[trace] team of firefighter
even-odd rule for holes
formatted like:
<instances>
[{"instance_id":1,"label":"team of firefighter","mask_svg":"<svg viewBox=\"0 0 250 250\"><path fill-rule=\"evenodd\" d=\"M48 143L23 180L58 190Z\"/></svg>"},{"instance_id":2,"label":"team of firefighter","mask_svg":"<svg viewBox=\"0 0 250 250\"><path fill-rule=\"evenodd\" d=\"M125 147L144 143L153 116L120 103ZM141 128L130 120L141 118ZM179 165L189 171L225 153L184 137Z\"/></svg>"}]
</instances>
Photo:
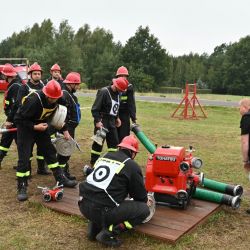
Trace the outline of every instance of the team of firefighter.
<instances>
[{"instance_id":1,"label":"team of firefighter","mask_svg":"<svg viewBox=\"0 0 250 250\"><path fill-rule=\"evenodd\" d=\"M138 150L138 142L130 133L130 119L136 123L136 109L133 86L128 81L129 74L126 67L120 66L116 73L116 77L112 80L110 85L98 90L91 112L94 119L94 132L103 127L108 130L106 140L109 152L102 157L102 147L94 141L92 147L90 165L93 169L92 173L87 177L86 181L80 184L80 194L86 202L84 207L79 203L80 210L90 221L88 229L88 237L91 241L95 239L104 244L110 246L117 246L121 244L116 238L117 233L127 230L140 223L148 216L149 212L147 204L148 200L140 168L133 160ZM81 112L77 97L74 93L80 88L81 76L76 72L70 72L63 80L60 66L55 63L50 70L51 78L42 81L43 70L37 62L30 66L28 71L29 79L27 83L23 84L19 81L14 67L10 64L6 64L1 72L9 84L4 99L4 111L7 118L4 124L5 129L17 128L16 132L2 134L0 145L0 168L13 140L17 143L18 160L16 168L17 186L17 199L22 202L28 199L27 189L28 181L31 176L31 162L33 154L33 147L36 143L37 174L48 175L52 172L57 183L66 187L75 187L77 183L76 179L69 171L69 162L70 157L57 154L56 150L52 143L51 138L57 133L61 133L66 140L75 137L75 130L81 119ZM53 115L59 104L67 107L67 116L63 127L59 130L50 125L49 120ZM134 201L124 201L128 194ZM93 221L93 213L97 209L97 218ZM103 177L103 170L99 168L104 166L107 175ZM99 187L103 180L104 187ZM101 178L101 182L95 179ZM110 194L107 192L111 188Z\"/></svg>"}]
</instances>

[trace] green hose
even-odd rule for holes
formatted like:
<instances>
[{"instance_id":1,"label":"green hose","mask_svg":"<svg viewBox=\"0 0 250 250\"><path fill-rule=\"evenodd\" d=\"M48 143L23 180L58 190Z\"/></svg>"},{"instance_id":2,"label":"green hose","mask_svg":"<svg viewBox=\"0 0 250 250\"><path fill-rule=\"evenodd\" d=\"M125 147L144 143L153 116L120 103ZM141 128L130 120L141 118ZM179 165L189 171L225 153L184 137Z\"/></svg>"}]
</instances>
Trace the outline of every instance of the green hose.
<instances>
[{"instance_id":1,"label":"green hose","mask_svg":"<svg viewBox=\"0 0 250 250\"><path fill-rule=\"evenodd\" d=\"M140 129L138 125L134 124L135 125L132 125L131 129L135 134L140 141L151 154L152 154L156 151L156 147L147 137Z\"/></svg>"},{"instance_id":2,"label":"green hose","mask_svg":"<svg viewBox=\"0 0 250 250\"><path fill-rule=\"evenodd\" d=\"M220 182L216 181L206 178L204 178L203 186L206 188L210 189L224 193L235 196L241 196L243 192L243 190L242 186L238 185L236 185L236 186Z\"/></svg>"},{"instance_id":3,"label":"green hose","mask_svg":"<svg viewBox=\"0 0 250 250\"><path fill-rule=\"evenodd\" d=\"M240 196L232 196L225 194L220 193L209 190L202 189L198 188L196 188L196 190L194 194L193 193L193 198L214 202L219 204L223 204L228 205L235 209L240 207L240 200L241 202Z\"/></svg>"}]
</instances>

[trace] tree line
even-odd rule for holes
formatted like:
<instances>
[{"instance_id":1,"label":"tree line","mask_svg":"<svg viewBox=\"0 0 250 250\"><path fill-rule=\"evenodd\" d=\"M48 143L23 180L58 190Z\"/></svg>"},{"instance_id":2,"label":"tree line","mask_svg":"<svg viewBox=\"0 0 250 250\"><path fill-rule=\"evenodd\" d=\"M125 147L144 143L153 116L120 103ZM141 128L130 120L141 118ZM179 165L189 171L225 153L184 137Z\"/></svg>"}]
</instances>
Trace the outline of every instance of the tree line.
<instances>
[{"instance_id":1,"label":"tree line","mask_svg":"<svg viewBox=\"0 0 250 250\"><path fill-rule=\"evenodd\" d=\"M214 52L210 55L205 53L200 55L195 53L175 57L171 55L162 47L158 38L151 34L148 26L144 27L140 26L132 37L130 37L124 46L119 42L114 42L113 36L111 32L99 27L91 31L90 27L87 23L75 32L69 24L67 20L62 21L57 30L50 19L45 19L40 25L36 23L32 26L1 41L0 46L0 53L1 57L25 57L29 58L30 62L39 62L44 70L44 78L49 77L49 69L54 63L58 63L61 67L65 75L70 71L76 71L80 72L84 81L89 88L98 88L110 84L111 79L115 76L115 72L118 67L122 65L126 66L129 70L130 76L130 80L134 85L137 91L155 91L161 87L165 87L170 86L183 88L186 81L192 83L196 81L199 88L207 88L211 89L213 93L243 95L250 95L250 36L243 37L238 42L227 44L222 44L214 48Z\"/></svg>"}]
</instances>

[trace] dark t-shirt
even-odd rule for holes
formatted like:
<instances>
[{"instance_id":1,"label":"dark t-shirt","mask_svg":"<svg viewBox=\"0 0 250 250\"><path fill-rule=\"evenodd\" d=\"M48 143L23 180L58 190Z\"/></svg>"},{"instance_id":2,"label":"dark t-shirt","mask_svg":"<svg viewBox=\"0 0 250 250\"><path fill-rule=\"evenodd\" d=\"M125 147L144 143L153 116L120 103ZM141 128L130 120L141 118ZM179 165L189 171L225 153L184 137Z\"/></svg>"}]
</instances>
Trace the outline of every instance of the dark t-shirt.
<instances>
[{"instance_id":1,"label":"dark t-shirt","mask_svg":"<svg viewBox=\"0 0 250 250\"><path fill-rule=\"evenodd\" d=\"M250 116L250 112L247 113L242 116L240 123L241 132L241 136L242 135L250 134ZM249 148L248 155L250 159L250 146ZM250 144L250 135L249 136L249 146Z\"/></svg>"}]
</instances>

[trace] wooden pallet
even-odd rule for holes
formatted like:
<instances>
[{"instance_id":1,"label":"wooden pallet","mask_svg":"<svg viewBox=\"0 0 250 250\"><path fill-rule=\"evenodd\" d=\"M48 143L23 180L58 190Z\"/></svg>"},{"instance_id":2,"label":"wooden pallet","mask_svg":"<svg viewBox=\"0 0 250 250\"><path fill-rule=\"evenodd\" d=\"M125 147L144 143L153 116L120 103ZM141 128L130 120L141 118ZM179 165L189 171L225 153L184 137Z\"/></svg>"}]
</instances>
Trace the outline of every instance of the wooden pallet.
<instances>
[{"instance_id":1,"label":"wooden pallet","mask_svg":"<svg viewBox=\"0 0 250 250\"><path fill-rule=\"evenodd\" d=\"M153 237L159 239L175 244L178 239L182 236L188 232L190 232L198 225L205 221L208 217L208 216L217 211L220 206L219 204L193 199L187 210L176 209L163 206L157 206L155 214L153 218L147 223L136 227L136 231L140 232ZM51 209L65 214L81 216L82 217L78 207L79 192L78 188L71 189L67 188L64 188L64 196L62 200L57 202L43 202L41 194L33 197L33 200L40 203L46 207Z\"/></svg>"}]
</instances>

